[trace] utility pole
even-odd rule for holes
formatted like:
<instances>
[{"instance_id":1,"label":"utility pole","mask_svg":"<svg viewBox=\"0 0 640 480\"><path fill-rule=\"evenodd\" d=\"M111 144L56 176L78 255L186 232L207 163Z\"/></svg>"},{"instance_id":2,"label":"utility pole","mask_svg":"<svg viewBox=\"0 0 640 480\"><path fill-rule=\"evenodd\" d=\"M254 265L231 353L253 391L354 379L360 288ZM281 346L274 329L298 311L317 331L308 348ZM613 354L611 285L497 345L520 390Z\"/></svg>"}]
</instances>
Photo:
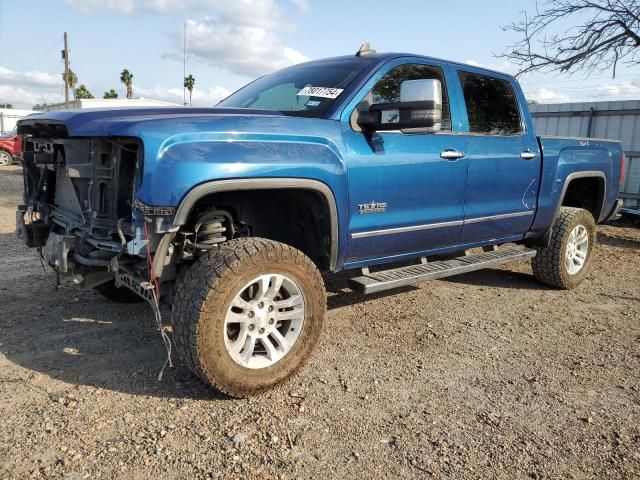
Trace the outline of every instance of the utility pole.
<instances>
[{"instance_id":1,"label":"utility pole","mask_svg":"<svg viewBox=\"0 0 640 480\"><path fill-rule=\"evenodd\" d=\"M64 32L64 49L62 53L64 61L64 80L65 102L65 108L69 108L69 87L68 82L69 60L68 47L67 36L67 32Z\"/></svg>"}]
</instances>

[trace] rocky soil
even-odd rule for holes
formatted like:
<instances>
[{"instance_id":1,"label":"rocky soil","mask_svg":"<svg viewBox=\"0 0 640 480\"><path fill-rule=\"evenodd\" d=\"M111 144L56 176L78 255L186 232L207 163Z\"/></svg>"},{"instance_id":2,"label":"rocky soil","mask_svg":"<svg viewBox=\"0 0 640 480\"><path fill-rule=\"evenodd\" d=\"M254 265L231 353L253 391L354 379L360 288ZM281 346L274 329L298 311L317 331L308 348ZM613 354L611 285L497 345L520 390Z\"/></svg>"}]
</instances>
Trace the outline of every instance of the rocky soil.
<instances>
[{"instance_id":1,"label":"rocky soil","mask_svg":"<svg viewBox=\"0 0 640 480\"><path fill-rule=\"evenodd\" d=\"M234 400L216 394L178 365L156 380L166 355L148 307L111 304L91 291L82 291L69 282L56 291L52 274L44 274L36 253L23 247L14 237L15 205L20 201L21 171L17 166L0 171L0 406L0 479L47 478L85 479L330 478L559 478L640 478L640 229L622 225L599 227L599 250L589 279L574 292L559 291L537 285L526 262L364 298L346 290L346 276L328 279L329 311L324 335L310 362L291 382L258 398Z\"/></svg>"}]
</instances>

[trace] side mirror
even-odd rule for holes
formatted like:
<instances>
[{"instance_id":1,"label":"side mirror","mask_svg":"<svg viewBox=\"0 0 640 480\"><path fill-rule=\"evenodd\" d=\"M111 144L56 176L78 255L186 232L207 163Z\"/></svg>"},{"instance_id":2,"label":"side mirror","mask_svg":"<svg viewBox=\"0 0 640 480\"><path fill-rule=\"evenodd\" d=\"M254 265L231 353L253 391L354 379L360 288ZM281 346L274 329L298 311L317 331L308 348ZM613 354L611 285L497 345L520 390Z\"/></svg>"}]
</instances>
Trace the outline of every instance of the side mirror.
<instances>
[{"instance_id":1,"label":"side mirror","mask_svg":"<svg viewBox=\"0 0 640 480\"><path fill-rule=\"evenodd\" d=\"M363 131L378 131L401 130L405 132L423 132L434 133L440 131L442 119L442 86L440 81L436 79L422 79L418 80L408 80L401 83L400 88L400 101L395 103L375 104L370 107L368 111L359 112L357 123Z\"/></svg>"}]
</instances>

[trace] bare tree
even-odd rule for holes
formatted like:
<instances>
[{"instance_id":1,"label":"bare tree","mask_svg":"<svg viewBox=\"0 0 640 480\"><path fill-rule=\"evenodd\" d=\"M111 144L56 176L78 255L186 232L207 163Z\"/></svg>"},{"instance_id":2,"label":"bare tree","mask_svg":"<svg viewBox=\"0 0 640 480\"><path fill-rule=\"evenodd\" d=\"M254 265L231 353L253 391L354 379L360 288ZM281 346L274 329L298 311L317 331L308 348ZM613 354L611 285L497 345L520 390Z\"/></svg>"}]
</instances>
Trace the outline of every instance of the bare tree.
<instances>
[{"instance_id":1,"label":"bare tree","mask_svg":"<svg viewBox=\"0 0 640 480\"><path fill-rule=\"evenodd\" d=\"M523 12L524 17L520 22L507 25L504 30L517 32L522 38L510 46L501 56L520 67L520 74L531 71L545 71L570 72L595 70L600 72L611 69L614 78L618 64L633 65L640 65L640 0L550 0L540 5L536 3L536 10L533 16Z\"/></svg>"}]
</instances>

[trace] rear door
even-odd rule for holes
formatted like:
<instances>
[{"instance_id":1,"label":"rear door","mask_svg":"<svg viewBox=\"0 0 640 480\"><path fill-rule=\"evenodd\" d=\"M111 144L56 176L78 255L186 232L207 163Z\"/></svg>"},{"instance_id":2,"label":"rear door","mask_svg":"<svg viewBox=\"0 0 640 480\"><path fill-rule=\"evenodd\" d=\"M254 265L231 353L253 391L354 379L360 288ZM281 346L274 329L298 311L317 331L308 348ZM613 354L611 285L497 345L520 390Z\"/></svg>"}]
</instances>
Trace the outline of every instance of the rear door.
<instances>
[{"instance_id":1,"label":"rear door","mask_svg":"<svg viewBox=\"0 0 640 480\"><path fill-rule=\"evenodd\" d=\"M465 218L462 235L462 242L469 242L517 237L524 234L530 229L535 214L541 167L541 156L530 118L522 108L524 98L517 83L508 76L492 76L470 70L457 70L457 78L462 93L460 109L464 111L463 120L468 142L468 171L465 198Z\"/></svg>"}]
</instances>

